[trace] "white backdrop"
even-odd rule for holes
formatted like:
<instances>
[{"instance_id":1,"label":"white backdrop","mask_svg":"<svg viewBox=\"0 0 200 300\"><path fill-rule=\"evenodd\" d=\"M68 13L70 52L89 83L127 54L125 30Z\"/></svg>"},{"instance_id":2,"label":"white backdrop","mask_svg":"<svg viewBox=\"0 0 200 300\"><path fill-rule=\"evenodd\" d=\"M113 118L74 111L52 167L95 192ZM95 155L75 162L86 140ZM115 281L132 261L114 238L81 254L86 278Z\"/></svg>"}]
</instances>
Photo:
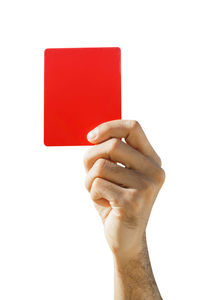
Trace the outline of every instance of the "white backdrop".
<instances>
[{"instance_id":1,"label":"white backdrop","mask_svg":"<svg viewBox=\"0 0 200 300\"><path fill-rule=\"evenodd\" d=\"M0 10L1 43L0 54L0 175L0 299L41 300L85 299L92 300L113 299L113 265L112 256L104 238L101 221L93 205L90 195L84 186L85 174L83 163L83 155L91 146L69 147L47 147L43 145L43 52L46 47L120 47L122 58L122 119L135 119L139 121L151 143L162 159L167 178L155 203L148 225L148 244L153 270L163 299L200 299L199 280L200 263L199 259L200 247L199 243L200 211L199 181L200 153L199 133L200 67L200 1L169 0L165 1L74 1L20 1L1 1Z\"/></svg>"}]
</instances>

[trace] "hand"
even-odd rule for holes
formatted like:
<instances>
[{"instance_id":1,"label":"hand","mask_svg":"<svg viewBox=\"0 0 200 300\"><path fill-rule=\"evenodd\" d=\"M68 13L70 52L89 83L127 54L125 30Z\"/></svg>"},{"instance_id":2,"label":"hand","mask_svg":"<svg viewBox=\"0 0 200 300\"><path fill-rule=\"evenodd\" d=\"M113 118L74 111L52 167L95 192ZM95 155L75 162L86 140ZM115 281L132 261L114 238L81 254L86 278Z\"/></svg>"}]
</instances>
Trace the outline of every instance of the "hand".
<instances>
[{"instance_id":1,"label":"hand","mask_svg":"<svg viewBox=\"0 0 200 300\"><path fill-rule=\"evenodd\" d=\"M105 236L114 255L122 260L127 260L140 252L143 246L146 228L152 207L159 191L165 180L165 173L161 166L161 159L152 147L139 123L133 120L115 120L103 123L96 127L97 135L95 139L90 141L95 145L87 151L84 157L84 165L87 173L85 185L90 194L95 206L101 217L104 227ZM121 140L124 138L125 142Z\"/></svg>"}]
</instances>

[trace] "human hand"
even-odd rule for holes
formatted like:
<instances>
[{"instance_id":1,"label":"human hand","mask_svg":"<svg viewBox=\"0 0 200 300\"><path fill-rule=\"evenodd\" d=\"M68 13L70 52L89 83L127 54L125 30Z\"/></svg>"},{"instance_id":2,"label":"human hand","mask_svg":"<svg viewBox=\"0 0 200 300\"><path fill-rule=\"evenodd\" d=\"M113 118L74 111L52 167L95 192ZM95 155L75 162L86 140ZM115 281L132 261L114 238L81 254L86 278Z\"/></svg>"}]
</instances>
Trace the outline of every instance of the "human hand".
<instances>
[{"instance_id":1,"label":"human hand","mask_svg":"<svg viewBox=\"0 0 200 300\"><path fill-rule=\"evenodd\" d=\"M87 173L85 181L85 185L90 194L96 208L102 220L106 239L114 255L122 259L127 260L140 252L143 246L144 237L146 228L152 207L159 191L165 180L165 173L161 166L161 159L152 147L139 123L133 120L123 120L114 120L103 123L96 127L98 131L96 138L89 141L95 144L84 154L84 165ZM124 138L125 142L120 139Z\"/></svg>"}]
</instances>

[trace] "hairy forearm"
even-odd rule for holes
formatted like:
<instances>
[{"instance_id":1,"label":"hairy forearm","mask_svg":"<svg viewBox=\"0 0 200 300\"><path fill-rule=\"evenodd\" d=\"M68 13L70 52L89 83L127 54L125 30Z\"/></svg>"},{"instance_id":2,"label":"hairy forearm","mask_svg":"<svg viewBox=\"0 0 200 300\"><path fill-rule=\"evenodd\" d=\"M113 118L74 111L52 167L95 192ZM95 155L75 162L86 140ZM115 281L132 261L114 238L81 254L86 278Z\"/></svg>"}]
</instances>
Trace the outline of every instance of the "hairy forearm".
<instances>
[{"instance_id":1,"label":"hairy forearm","mask_svg":"<svg viewBox=\"0 0 200 300\"><path fill-rule=\"evenodd\" d=\"M137 255L133 255L133 257L128 259L122 259L114 256L114 300L163 300L158 289L152 270L147 248L146 237L144 236L143 244L141 248L142 249Z\"/></svg>"}]
</instances>

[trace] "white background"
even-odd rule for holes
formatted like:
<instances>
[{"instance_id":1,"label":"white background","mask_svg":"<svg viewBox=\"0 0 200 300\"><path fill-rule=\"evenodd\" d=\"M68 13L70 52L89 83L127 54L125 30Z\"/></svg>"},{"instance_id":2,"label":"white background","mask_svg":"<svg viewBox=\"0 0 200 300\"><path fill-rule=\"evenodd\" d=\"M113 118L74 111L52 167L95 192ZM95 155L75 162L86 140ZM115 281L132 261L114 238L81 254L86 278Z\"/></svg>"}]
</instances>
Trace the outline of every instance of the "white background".
<instances>
[{"instance_id":1,"label":"white background","mask_svg":"<svg viewBox=\"0 0 200 300\"><path fill-rule=\"evenodd\" d=\"M113 299L113 265L112 256L104 238L101 221L93 205L90 195L84 186L85 172L83 165L83 155L91 146L69 147L47 147L43 145L43 52L46 47L120 47L122 58L122 119L135 119L139 121L151 143L162 159L166 175L166 179L155 203L147 228L149 249L153 270L163 299L200 299L199 280L200 265L199 258L200 199L199 190L200 145L199 141L200 57L200 10L199 1L159 1L22 1L1 1L0 8L1 45L0 52L0 174L0 300L86 299L91 300Z\"/></svg>"}]
</instances>

